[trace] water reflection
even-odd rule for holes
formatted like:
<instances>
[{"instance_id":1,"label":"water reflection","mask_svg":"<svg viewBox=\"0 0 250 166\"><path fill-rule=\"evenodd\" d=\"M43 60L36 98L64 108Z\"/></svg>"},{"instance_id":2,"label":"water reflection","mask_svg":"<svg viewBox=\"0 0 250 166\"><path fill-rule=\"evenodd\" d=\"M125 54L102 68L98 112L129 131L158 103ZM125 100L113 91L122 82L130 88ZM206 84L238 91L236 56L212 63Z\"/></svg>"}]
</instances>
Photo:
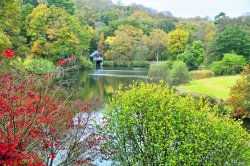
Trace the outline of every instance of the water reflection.
<instances>
[{"instance_id":1,"label":"water reflection","mask_svg":"<svg viewBox=\"0 0 250 166\"><path fill-rule=\"evenodd\" d=\"M145 80L147 77L147 69L143 68L106 68L102 70L98 70L80 71L67 73L63 79L68 81L67 88L70 91L76 90L76 93L73 98L77 99L88 100L99 98L106 99L113 94L113 92L117 90L120 84L127 86L135 81L141 80Z\"/></svg>"}]
</instances>

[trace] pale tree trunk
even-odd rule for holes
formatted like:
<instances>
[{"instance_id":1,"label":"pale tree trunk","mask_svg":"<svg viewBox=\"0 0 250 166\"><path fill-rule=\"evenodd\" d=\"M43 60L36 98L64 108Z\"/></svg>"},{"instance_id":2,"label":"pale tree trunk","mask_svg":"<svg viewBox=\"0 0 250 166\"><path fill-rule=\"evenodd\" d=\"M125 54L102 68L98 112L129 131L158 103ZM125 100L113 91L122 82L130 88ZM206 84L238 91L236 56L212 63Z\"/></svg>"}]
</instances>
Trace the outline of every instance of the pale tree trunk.
<instances>
[{"instance_id":1,"label":"pale tree trunk","mask_svg":"<svg viewBox=\"0 0 250 166\"><path fill-rule=\"evenodd\" d=\"M155 54L157 62L159 61L159 48L158 48Z\"/></svg>"}]
</instances>

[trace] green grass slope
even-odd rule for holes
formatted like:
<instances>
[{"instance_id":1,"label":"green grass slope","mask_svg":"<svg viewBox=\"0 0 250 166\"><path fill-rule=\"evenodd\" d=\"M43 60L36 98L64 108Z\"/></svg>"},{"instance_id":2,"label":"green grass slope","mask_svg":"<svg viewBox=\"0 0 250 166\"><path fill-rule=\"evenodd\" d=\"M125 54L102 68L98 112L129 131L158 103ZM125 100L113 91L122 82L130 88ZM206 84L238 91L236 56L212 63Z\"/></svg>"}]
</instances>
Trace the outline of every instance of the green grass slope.
<instances>
[{"instance_id":1,"label":"green grass slope","mask_svg":"<svg viewBox=\"0 0 250 166\"><path fill-rule=\"evenodd\" d=\"M214 77L205 79L190 81L190 83L186 85L183 85L176 88L179 90L181 90L189 92L193 92L201 94L205 94L213 96L217 98L224 99L226 99L229 95L230 87L231 87L237 82L235 81L239 78L238 74L237 76L228 76Z\"/></svg>"}]
</instances>

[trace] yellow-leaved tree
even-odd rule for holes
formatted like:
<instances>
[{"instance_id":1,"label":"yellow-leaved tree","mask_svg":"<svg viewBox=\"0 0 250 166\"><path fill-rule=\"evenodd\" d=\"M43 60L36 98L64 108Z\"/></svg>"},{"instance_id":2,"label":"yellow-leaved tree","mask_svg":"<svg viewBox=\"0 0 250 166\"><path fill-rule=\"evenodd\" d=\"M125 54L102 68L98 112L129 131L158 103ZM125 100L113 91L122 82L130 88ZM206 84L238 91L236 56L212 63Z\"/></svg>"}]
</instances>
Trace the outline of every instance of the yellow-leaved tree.
<instances>
[{"instance_id":1,"label":"yellow-leaved tree","mask_svg":"<svg viewBox=\"0 0 250 166\"><path fill-rule=\"evenodd\" d=\"M188 42L189 34L189 32L185 30L177 29L173 31L171 31L168 35L168 49L169 59L174 60L176 60L177 55L183 53Z\"/></svg>"}]
</instances>

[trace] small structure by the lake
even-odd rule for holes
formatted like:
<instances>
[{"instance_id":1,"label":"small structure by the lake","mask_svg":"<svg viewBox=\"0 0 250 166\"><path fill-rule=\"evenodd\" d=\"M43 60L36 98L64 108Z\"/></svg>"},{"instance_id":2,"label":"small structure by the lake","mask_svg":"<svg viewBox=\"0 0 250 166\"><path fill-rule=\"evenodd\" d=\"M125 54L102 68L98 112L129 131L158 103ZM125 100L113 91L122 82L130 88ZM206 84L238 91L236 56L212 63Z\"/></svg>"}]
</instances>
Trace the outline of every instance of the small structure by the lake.
<instances>
[{"instance_id":1,"label":"small structure by the lake","mask_svg":"<svg viewBox=\"0 0 250 166\"><path fill-rule=\"evenodd\" d=\"M92 53L89 57L90 57L90 61L92 62L96 62L96 68L100 68L102 66L103 62L103 55L98 51L96 51Z\"/></svg>"}]
</instances>

